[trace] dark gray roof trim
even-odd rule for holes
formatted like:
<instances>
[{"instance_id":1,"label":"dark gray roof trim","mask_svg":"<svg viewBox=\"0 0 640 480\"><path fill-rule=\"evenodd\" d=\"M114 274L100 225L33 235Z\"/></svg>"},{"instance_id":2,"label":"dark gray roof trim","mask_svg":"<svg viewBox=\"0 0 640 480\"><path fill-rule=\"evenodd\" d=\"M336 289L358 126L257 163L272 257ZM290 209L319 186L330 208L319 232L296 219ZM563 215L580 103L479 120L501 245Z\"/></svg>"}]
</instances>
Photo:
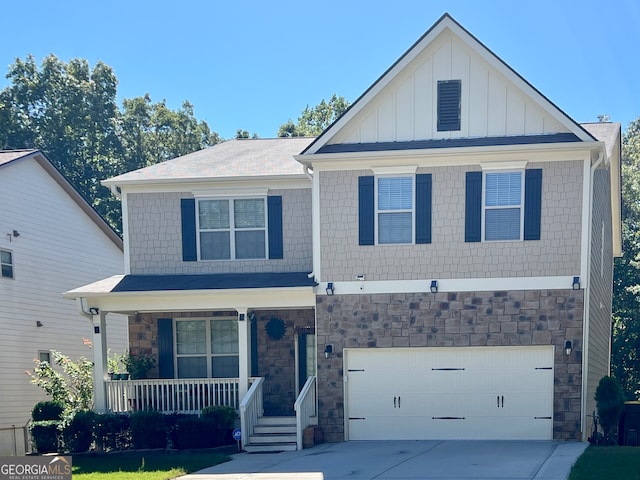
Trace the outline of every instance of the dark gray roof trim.
<instances>
[{"instance_id":1,"label":"dark gray roof trim","mask_svg":"<svg viewBox=\"0 0 640 480\"><path fill-rule=\"evenodd\" d=\"M411 150L468 147L491 146L501 146L535 144L580 142L581 140L574 133L559 133L557 134L531 135L499 137L466 138L450 139L421 140L417 141L341 144L326 145L319 149L316 153L338 153L384 151Z\"/></svg>"},{"instance_id":2,"label":"dark gray roof trim","mask_svg":"<svg viewBox=\"0 0 640 480\"><path fill-rule=\"evenodd\" d=\"M307 272L287 272L282 273L211 274L207 275L127 275L113 288L112 292L174 291L201 290L266 288L311 287L316 285L314 278L309 278Z\"/></svg>"}]
</instances>

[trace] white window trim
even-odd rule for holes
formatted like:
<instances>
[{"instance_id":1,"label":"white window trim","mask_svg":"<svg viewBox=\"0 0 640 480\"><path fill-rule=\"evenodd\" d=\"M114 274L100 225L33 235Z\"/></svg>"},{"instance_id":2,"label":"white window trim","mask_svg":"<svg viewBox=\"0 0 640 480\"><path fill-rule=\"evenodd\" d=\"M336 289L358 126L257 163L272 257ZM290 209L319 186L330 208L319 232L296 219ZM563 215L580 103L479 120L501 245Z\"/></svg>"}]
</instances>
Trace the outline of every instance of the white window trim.
<instances>
[{"instance_id":1,"label":"white window trim","mask_svg":"<svg viewBox=\"0 0 640 480\"><path fill-rule=\"evenodd\" d=\"M237 316L222 316L220 317L177 317L173 319L173 349L174 353L173 358L175 378L179 378L178 365L178 357L182 358L193 357L191 358L206 356L207 376L206 378L213 378L212 375L211 361L212 357L229 356L233 354L212 354L211 335L211 321L229 320L238 321ZM205 321L206 350L206 354L199 353L197 354L179 354L177 346L177 323L181 321ZM239 351L237 355L239 356Z\"/></svg>"},{"instance_id":2,"label":"white window trim","mask_svg":"<svg viewBox=\"0 0 640 480\"><path fill-rule=\"evenodd\" d=\"M375 245L385 246L404 245L415 245L415 220L416 210L415 206L416 186L416 177L415 173L411 174L405 174L403 172L397 174L375 175L374 190L374 223ZM411 198L412 202L411 215L411 241L404 243L379 243L379 230L378 219L380 213L405 213L409 210L379 210L378 197L378 180L381 178L406 178L410 177L412 181L412 194Z\"/></svg>"},{"instance_id":3,"label":"white window trim","mask_svg":"<svg viewBox=\"0 0 640 480\"><path fill-rule=\"evenodd\" d=\"M11 257L11 263L0 263L0 278L11 279L15 279L15 266L14 255L13 251L6 249L0 249L0 251L9 253ZM6 276L2 275L1 270L2 265L6 265L11 267L12 275L10 276Z\"/></svg>"},{"instance_id":4,"label":"white window trim","mask_svg":"<svg viewBox=\"0 0 640 480\"><path fill-rule=\"evenodd\" d=\"M269 259L268 224L268 204L266 195L250 195L246 196L216 196L200 197L196 198L196 233L197 253L198 261L207 262L238 261L260 261ZM235 234L236 229L233 225L234 221L234 200L259 199L263 200L264 206L264 228L246 229L238 229L239 231L246 230L264 230L265 238L265 256L260 258L240 259L236 258L235 239ZM206 229L203 231L229 231L230 249L230 258L226 259L202 259L200 241L200 235L202 232L200 225L199 205L200 201L209 201L207 200L221 201L226 200L229 205L229 229Z\"/></svg>"},{"instance_id":5,"label":"white window trim","mask_svg":"<svg viewBox=\"0 0 640 480\"><path fill-rule=\"evenodd\" d=\"M482 233L482 242L492 243L499 242L522 242L524 239L524 211L525 207L524 203L525 197L525 172L524 168L502 169L483 168L482 185L482 213L481 217ZM505 206L487 207L485 203L487 181L486 178L487 174L495 174L498 173L521 173L521 189L520 202L519 206ZM506 209L509 208L520 208L520 230L518 239L500 240L486 240L486 230L485 211L488 209Z\"/></svg>"}]
</instances>

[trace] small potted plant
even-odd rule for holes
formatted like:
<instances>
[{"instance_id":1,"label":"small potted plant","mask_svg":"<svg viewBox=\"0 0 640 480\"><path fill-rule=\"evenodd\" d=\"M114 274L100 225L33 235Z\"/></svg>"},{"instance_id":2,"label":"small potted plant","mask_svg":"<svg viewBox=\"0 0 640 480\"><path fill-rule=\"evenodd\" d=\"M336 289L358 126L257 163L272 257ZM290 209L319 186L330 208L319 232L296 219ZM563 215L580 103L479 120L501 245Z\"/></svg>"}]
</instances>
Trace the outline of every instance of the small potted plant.
<instances>
[{"instance_id":1,"label":"small potted plant","mask_svg":"<svg viewBox=\"0 0 640 480\"><path fill-rule=\"evenodd\" d=\"M121 380L128 379L128 373L126 373L126 362L127 354L123 353L121 354L115 353L110 355L110 350L108 350L107 363L109 377L113 380Z\"/></svg>"},{"instance_id":2,"label":"small potted plant","mask_svg":"<svg viewBox=\"0 0 640 480\"><path fill-rule=\"evenodd\" d=\"M137 353L132 351L125 356L124 363L132 379L142 379L146 378L149 371L155 367L156 362L154 358L150 355Z\"/></svg>"}]
</instances>

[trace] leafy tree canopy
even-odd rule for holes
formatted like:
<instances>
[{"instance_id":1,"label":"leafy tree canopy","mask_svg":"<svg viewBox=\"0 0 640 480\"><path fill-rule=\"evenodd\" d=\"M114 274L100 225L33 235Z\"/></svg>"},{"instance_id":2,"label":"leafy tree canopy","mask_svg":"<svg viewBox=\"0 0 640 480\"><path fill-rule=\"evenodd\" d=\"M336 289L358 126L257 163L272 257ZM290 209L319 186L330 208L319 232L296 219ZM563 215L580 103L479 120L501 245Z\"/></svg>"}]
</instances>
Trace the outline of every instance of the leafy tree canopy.
<instances>
[{"instance_id":1,"label":"leafy tree canopy","mask_svg":"<svg viewBox=\"0 0 640 480\"><path fill-rule=\"evenodd\" d=\"M622 223L623 257L616 259L614 273L612 369L612 374L618 379L627 398L636 399L640 388L640 295L640 214L640 118L629 125L623 136L622 165Z\"/></svg>"},{"instance_id":2,"label":"leafy tree canopy","mask_svg":"<svg viewBox=\"0 0 640 480\"><path fill-rule=\"evenodd\" d=\"M279 127L278 133L278 137L297 137L304 136L313 137L319 135L345 112L349 108L350 104L344 97L338 96L334 93L328 102L323 99L319 104L312 108L308 106L304 109L296 124L290 119Z\"/></svg>"},{"instance_id":3,"label":"leafy tree canopy","mask_svg":"<svg viewBox=\"0 0 640 480\"><path fill-rule=\"evenodd\" d=\"M100 61L91 69L86 59L73 59L66 63L49 54L38 68L33 56L17 60L10 66L6 78L12 83L0 92L0 149L36 148L42 150L54 164L84 197L116 230L120 231L121 217L120 204L100 182L106 178L192 152L220 142L219 134L211 131L206 123L195 118L192 104L185 101L179 110L170 110L164 101L153 104L149 95L124 100L122 111L117 106L117 79L111 68Z\"/></svg>"}]
</instances>

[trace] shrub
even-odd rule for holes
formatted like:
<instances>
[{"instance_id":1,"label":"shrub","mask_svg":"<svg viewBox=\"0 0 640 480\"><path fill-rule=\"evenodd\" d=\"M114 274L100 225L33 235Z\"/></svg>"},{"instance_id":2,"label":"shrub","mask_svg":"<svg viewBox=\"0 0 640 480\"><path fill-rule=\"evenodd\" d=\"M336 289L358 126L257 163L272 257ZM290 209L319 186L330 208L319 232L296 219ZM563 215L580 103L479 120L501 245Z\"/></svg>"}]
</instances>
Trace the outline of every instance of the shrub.
<instances>
[{"instance_id":1,"label":"shrub","mask_svg":"<svg viewBox=\"0 0 640 480\"><path fill-rule=\"evenodd\" d=\"M53 401L43 401L38 403L33 407L32 412L32 421L61 420L64 408L64 406L61 402Z\"/></svg>"},{"instance_id":2,"label":"shrub","mask_svg":"<svg viewBox=\"0 0 640 480\"><path fill-rule=\"evenodd\" d=\"M58 427L61 421L51 420L42 420L40 421L35 421L31 424L30 429L35 449L40 453L53 453L58 451L59 441L59 431Z\"/></svg>"},{"instance_id":3,"label":"shrub","mask_svg":"<svg viewBox=\"0 0 640 480\"><path fill-rule=\"evenodd\" d=\"M165 448L167 443L166 421L163 414L152 410L143 410L134 412L130 416L130 422L131 438L133 447L137 449L156 448Z\"/></svg>"},{"instance_id":4,"label":"shrub","mask_svg":"<svg viewBox=\"0 0 640 480\"><path fill-rule=\"evenodd\" d=\"M614 377L605 376L600 381L595 393L596 406L598 411L599 420L603 430L604 440L605 444L616 444L615 434L615 430L624 407L624 395L619 383Z\"/></svg>"},{"instance_id":5,"label":"shrub","mask_svg":"<svg viewBox=\"0 0 640 480\"><path fill-rule=\"evenodd\" d=\"M196 415L189 418L181 418L177 420L173 438L174 440L174 447L179 449L206 448L212 447L218 445L219 431L213 420L203 417L199 419Z\"/></svg>"},{"instance_id":6,"label":"shrub","mask_svg":"<svg viewBox=\"0 0 640 480\"><path fill-rule=\"evenodd\" d=\"M75 452L86 452L91 448L94 438L94 431L96 420L96 416L95 412L83 410L75 413L67 423L63 430L63 438L65 447L68 451Z\"/></svg>"},{"instance_id":7,"label":"shrub","mask_svg":"<svg viewBox=\"0 0 640 480\"><path fill-rule=\"evenodd\" d=\"M226 406L210 406L204 408L201 413L202 417L210 419L221 429L233 429L237 415L234 408Z\"/></svg>"},{"instance_id":8,"label":"shrub","mask_svg":"<svg viewBox=\"0 0 640 480\"><path fill-rule=\"evenodd\" d=\"M128 415L109 413L104 414L97 414L95 418L95 439L97 449L107 452L117 450L124 450L131 447L130 424L130 420Z\"/></svg>"}]
</instances>

